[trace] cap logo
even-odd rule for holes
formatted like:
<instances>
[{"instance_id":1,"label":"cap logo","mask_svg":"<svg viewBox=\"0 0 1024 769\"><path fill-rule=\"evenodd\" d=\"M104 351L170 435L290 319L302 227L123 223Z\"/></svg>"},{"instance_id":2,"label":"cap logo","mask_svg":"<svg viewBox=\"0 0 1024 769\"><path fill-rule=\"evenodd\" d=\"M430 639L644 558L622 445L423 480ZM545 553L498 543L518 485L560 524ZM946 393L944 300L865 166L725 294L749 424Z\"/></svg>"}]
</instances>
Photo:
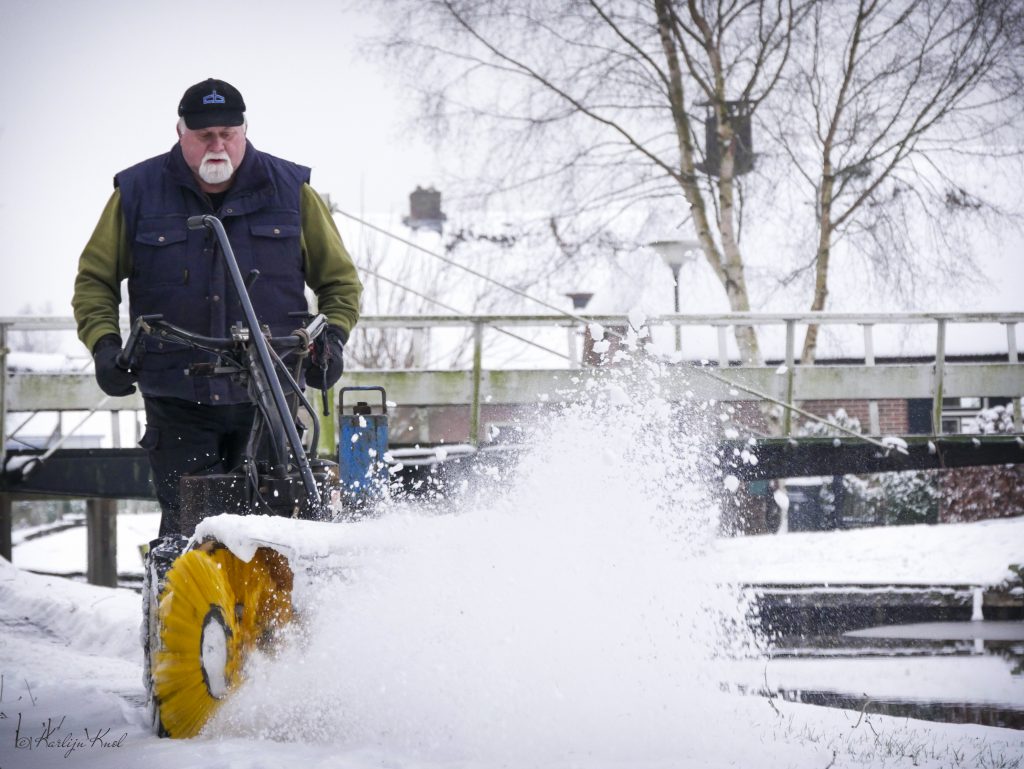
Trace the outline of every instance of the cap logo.
<instances>
[{"instance_id":1,"label":"cap logo","mask_svg":"<svg viewBox=\"0 0 1024 769\"><path fill-rule=\"evenodd\" d=\"M209 94L202 97L202 104L222 104L226 101L224 96L217 93L215 89Z\"/></svg>"}]
</instances>

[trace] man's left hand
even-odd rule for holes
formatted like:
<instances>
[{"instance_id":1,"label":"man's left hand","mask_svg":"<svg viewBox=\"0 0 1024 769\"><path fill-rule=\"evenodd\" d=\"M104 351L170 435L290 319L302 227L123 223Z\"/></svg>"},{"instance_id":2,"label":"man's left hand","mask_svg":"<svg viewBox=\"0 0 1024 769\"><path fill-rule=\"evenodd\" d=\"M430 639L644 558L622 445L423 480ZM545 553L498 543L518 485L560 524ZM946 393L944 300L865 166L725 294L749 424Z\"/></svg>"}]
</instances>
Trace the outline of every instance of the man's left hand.
<instances>
[{"instance_id":1,"label":"man's left hand","mask_svg":"<svg viewBox=\"0 0 1024 769\"><path fill-rule=\"evenodd\" d=\"M308 359L306 374L306 384L313 388L323 390L331 388L340 378L344 372L343 356L344 344L347 339L347 334L341 327L331 324L323 333L323 339L314 344L312 353Z\"/></svg>"}]
</instances>

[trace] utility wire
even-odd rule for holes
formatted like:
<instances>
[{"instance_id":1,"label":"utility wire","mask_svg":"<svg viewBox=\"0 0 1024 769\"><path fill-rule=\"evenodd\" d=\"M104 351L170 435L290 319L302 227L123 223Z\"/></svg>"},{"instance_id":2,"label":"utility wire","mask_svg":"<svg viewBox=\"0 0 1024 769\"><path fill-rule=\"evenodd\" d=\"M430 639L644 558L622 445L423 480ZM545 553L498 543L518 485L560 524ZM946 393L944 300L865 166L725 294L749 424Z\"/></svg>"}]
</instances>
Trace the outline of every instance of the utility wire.
<instances>
[{"instance_id":1,"label":"utility wire","mask_svg":"<svg viewBox=\"0 0 1024 769\"><path fill-rule=\"evenodd\" d=\"M457 268L483 280L582 324L589 325L591 321L538 298L520 289L513 287L476 270L371 223L362 218L335 207L335 212L370 229ZM817 422L833 428L882 449L887 452L895 449L898 453L907 454L907 450L903 447L887 443L859 433L753 388L730 379L705 367L687 363L687 367L717 381ZM613 329L605 329L606 333L621 340L625 337ZM410 291L411 289L389 280L393 284Z\"/></svg>"},{"instance_id":2,"label":"utility wire","mask_svg":"<svg viewBox=\"0 0 1024 769\"><path fill-rule=\"evenodd\" d=\"M558 314L574 320L585 325L591 323L586 319L536 297L522 290L504 283L448 257L438 253L371 223L362 218L336 208L335 212L360 224L414 249L422 252L496 286L553 311Z\"/></svg>"},{"instance_id":3,"label":"utility wire","mask_svg":"<svg viewBox=\"0 0 1024 769\"><path fill-rule=\"evenodd\" d=\"M459 316L468 318L469 314L461 311L395 280L387 277L371 269L363 267L359 269L364 273L374 276L378 279L395 286L413 295L425 300ZM569 360L570 356L562 352L553 349L500 327L494 327L494 330L534 347L561 358Z\"/></svg>"}]
</instances>

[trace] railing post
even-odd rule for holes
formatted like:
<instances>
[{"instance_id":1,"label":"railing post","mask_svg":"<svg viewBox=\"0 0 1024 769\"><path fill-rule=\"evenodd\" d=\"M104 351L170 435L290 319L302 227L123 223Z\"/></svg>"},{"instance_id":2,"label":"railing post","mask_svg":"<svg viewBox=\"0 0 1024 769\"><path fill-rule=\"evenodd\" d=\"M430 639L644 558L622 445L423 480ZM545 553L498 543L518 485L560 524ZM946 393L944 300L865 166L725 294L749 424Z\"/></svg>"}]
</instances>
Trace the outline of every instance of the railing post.
<instances>
[{"instance_id":1,"label":"railing post","mask_svg":"<svg viewBox=\"0 0 1024 769\"><path fill-rule=\"evenodd\" d=\"M862 326L864 337L865 361L866 366L875 366L875 356L873 346L873 324L865 322ZM870 435L881 435L878 404L877 400L870 400L868 405L869 409L869 425Z\"/></svg>"},{"instance_id":2,"label":"railing post","mask_svg":"<svg viewBox=\"0 0 1024 769\"><path fill-rule=\"evenodd\" d=\"M474 446L479 446L480 440L480 432L482 369L483 322L474 321L473 332L473 359L472 382L472 399L470 417L470 443Z\"/></svg>"},{"instance_id":3,"label":"railing post","mask_svg":"<svg viewBox=\"0 0 1024 769\"><path fill-rule=\"evenodd\" d=\"M1019 362L1016 334L1016 324L1012 322L1005 323L1006 328L1008 351L1008 360L1011 364L1015 364ZM1019 396L1013 398L1014 418L1014 431L1018 433L1024 432L1022 428L1022 398Z\"/></svg>"},{"instance_id":4,"label":"railing post","mask_svg":"<svg viewBox=\"0 0 1024 769\"><path fill-rule=\"evenodd\" d=\"M113 499L92 499L87 499L87 579L90 584L112 587L117 587L117 554L116 537L117 515L117 501Z\"/></svg>"},{"instance_id":5,"label":"railing post","mask_svg":"<svg viewBox=\"0 0 1024 769\"><path fill-rule=\"evenodd\" d=\"M110 411L111 421L111 428L112 448L121 448L120 411L116 410Z\"/></svg>"},{"instance_id":6,"label":"railing post","mask_svg":"<svg viewBox=\"0 0 1024 769\"><path fill-rule=\"evenodd\" d=\"M796 323L795 319L786 319L786 393L785 401L788 407L794 406L795 327ZM792 412L791 408L785 408L783 418L783 433L787 438L792 432Z\"/></svg>"},{"instance_id":7,"label":"railing post","mask_svg":"<svg viewBox=\"0 0 1024 769\"><path fill-rule=\"evenodd\" d=\"M939 317L937 321L937 339L934 372L933 389L934 395L932 420L933 424L933 435L942 435L942 424L941 420L943 404L944 370L946 331L946 318Z\"/></svg>"},{"instance_id":8,"label":"railing post","mask_svg":"<svg viewBox=\"0 0 1024 769\"><path fill-rule=\"evenodd\" d=\"M727 336L728 326L719 324L716 328L717 332L718 349L719 367L726 370L729 366L729 362L727 342Z\"/></svg>"},{"instance_id":9,"label":"railing post","mask_svg":"<svg viewBox=\"0 0 1024 769\"><path fill-rule=\"evenodd\" d=\"M332 457L337 458L339 448L337 444L337 431L336 427L340 414L340 401L335 408L329 410L331 415L327 417L320 416L320 427L319 444L316 448L320 456ZM320 414L324 414L325 396L323 392L318 392L311 400L320 406ZM137 414L133 412L135 425L136 445L141 439L139 421ZM337 388L332 388L326 394L327 404L331 403L337 393Z\"/></svg>"},{"instance_id":10,"label":"railing post","mask_svg":"<svg viewBox=\"0 0 1024 769\"><path fill-rule=\"evenodd\" d=\"M576 325L569 325L567 330L569 359L569 365L571 369L576 369L580 368L580 357L577 342L577 337L578 331Z\"/></svg>"}]
</instances>

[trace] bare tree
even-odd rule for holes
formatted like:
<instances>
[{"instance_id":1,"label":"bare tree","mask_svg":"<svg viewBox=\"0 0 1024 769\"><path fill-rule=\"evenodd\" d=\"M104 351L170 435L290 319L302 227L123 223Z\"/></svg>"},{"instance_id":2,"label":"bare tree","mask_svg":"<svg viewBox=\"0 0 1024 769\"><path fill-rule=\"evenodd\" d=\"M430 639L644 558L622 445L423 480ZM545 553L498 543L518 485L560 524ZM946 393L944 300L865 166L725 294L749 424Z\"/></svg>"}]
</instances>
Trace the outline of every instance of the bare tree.
<instances>
[{"instance_id":1,"label":"bare tree","mask_svg":"<svg viewBox=\"0 0 1024 769\"><path fill-rule=\"evenodd\" d=\"M741 215L735 160L737 142L730 103L741 101L752 115L776 85L787 61L790 35L804 8L791 0L739 3L618 0L562 3L498 0L397 0L388 5L388 13L403 20L388 43L388 52L400 54L418 75L426 110L438 132L466 131L456 141L482 140L489 146L479 165L485 169L474 192L497 196L526 191L566 257L574 257L602 238L606 246L609 224L656 201L668 201L680 222L691 219L707 260L721 284L733 311L748 311L751 306L740 243ZM690 114L689 99L706 101L717 119L721 161L713 176L698 170L705 158L694 136L701 123ZM737 328L737 340L745 359L761 359L756 337L751 328Z\"/></svg>"},{"instance_id":2,"label":"bare tree","mask_svg":"<svg viewBox=\"0 0 1024 769\"><path fill-rule=\"evenodd\" d=\"M637 220L656 207L691 225L733 311L751 310L748 255L743 245L745 206L764 218L781 179L740 176L738 115L748 116L769 129L761 158L784 162L802 182L791 215L813 214L814 245L804 251L804 272L815 276L807 306L815 310L827 308L829 271L839 238L875 249L876 264L891 267L885 260L917 258L920 247L911 241L909 218L921 210L968 209L984 204L942 156L954 149L991 157L996 150L981 137L1008 120L1015 50L1009 30L1020 28L1016 5L999 0L641 0L391 0L383 6L395 28L384 48L414 74L431 130L457 143L473 177L464 187L467 196L505 201L518 194L536 214L531 225L548 230L555 244L547 273L576 268L600 247L606 251L636 247ZM742 358L760 362L758 341L752 328L735 328ZM715 124L718 154L713 160L699 138L701 108ZM813 360L818 332L812 328L805 339L804 360Z\"/></svg>"},{"instance_id":3,"label":"bare tree","mask_svg":"<svg viewBox=\"0 0 1024 769\"><path fill-rule=\"evenodd\" d=\"M813 273L812 312L827 309L830 270L835 244L843 238L855 245L874 267L899 279L901 268L927 258L912 243L915 223L932 222L940 237L951 233L950 218L963 213L982 213L990 208L965 177L965 158L973 155L975 163L1020 151L998 146L1018 112L1013 69L1016 46L1009 31L1021 13L1013 4L997 0L851 0L816 4L795 36L793 61L776 92L769 129L777 146L813 198L817 233L815 248L803 268ZM802 360L814 361L819 327L810 325L805 336ZM990 178L987 174L975 174L975 183Z\"/></svg>"}]
</instances>

